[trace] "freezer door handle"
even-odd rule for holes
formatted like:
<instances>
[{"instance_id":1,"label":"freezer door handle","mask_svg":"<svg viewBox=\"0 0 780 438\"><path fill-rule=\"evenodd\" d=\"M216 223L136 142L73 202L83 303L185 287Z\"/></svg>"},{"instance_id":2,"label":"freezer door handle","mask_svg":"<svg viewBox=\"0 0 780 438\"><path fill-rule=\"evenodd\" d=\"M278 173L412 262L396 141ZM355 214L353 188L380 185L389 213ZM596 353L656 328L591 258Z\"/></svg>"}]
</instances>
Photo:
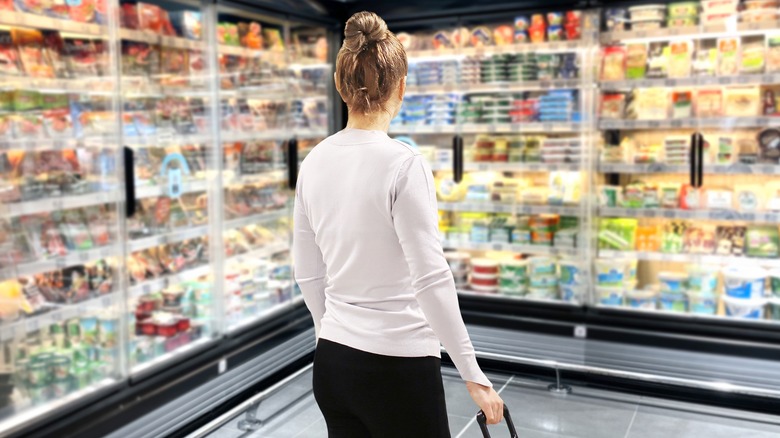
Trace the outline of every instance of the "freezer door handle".
<instances>
[{"instance_id":1,"label":"freezer door handle","mask_svg":"<svg viewBox=\"0 0 780 438\"><path fill-rule=\"evenodd\" d=\"M136 210L135 180L134 171L134 152L132 148L125 146L123 149L124 175L125 199L125 209L126 217L129 218L133 216Z\"/></svg>"},{"instance_id":2,"label":"freezer door handle","mask_svg":"<svg viewBox=\"0 0 780 438\"><path fill-rule=\"evenodd\" d=\"M464 166L463 161L463 141L461 136L457 135L453 137L453 178L454 182L459 183L463 180L463 170Z\"/></svg>"},{"instance_id":3,"label":"freezer door handle","mask_svg":"<svg viewBox=\"0 0 780 438\"><path fill-rule=\"evenodd\" d=\"M287 146L288 147L287 154L288 182L289 189L295 190L298 174L299 167L298 160L298 142L296 138L293 138L288 141Z\"/></svg>"},{"instance_id":4,"label":"freezer door handle","mask_svg":"<svg viewBox=\"0 0 780 438\"><path fill-rule=\"evenodd\" d=\"M701 188L703 181L703 160L704 140L702 134L698 132L694 132L691 136L689 155L690 175L690 186L696 188Z\"/></svg>"},{"instance_id":5,"label":"freezer door handle","mask_svg":"<svg viewBox=\"0 0 780 438\"><path fill-rule=\"evenodd\" d=\"M504 403L503 415L510 433L510 438L518 438L515 426L511 417L510 412L508 406ZM477 421L479 425L481 431L484 438L490 438L490 434L486 422L486 417L483 411L481 409L477 414Z\"/></svg>"}]
</instances>

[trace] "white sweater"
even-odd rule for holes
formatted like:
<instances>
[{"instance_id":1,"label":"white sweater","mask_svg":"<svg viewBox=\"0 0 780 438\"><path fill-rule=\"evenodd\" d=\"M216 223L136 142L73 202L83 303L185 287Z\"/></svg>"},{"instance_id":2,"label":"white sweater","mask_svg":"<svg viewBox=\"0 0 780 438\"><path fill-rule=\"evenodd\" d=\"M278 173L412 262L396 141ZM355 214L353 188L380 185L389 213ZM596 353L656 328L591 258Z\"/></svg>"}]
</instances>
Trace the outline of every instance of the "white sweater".
<instances>
[{"instance_id":1,"label":"white sweater","mask_svg":"<svg viewBox=\"0 0 780 438\"><path fill-rule=\"evenodd\" d=\"M453 276L444 257L439 239L437 205L432 172L422 156L405 144L389 138L385 132L346 129L327 138L313 149L303 162L297 182L294 221L294 272L319 337L370 353L400 357L440 356L440 341L444 346L464 380L492 386L476 362L474 351L459 310Z\"/></svg>"}]
</instances>

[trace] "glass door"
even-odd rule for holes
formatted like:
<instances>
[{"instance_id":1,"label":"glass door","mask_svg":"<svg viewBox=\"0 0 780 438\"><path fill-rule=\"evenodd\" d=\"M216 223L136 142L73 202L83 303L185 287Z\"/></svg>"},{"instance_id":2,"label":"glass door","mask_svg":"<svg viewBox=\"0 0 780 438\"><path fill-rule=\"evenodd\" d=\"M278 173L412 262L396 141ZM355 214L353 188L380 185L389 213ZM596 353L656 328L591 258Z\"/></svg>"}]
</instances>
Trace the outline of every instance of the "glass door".
<instances>
[{"instance_id":1,"label":"glass door","mask_svg":"<svg viewBox=\"0 0 780 438\"><path fill-rule=\"evenodd\" d=\"M131 374L136 375L214 340L216 326L214 279L211 274L215 265L211 255L209 234L215 220L209 205L219 193L214 189L217 152L212 125L212 96L208 42L204 30L210 17L197 6L189 2L121 4L121 72L122 144L133 150L136 213L127 219L126 234L127 273L129 280L126 324L129 335L127 353Z\"/></svg>"},{"instance_id":2,"label":"glass door","mask_svg":"<svg viewBox=\"0 0 780 438\"><path fill-rule=\"evenodd\" d=\"M436 178L443 246L461 293L485 296L504 296L525 300L577 304L587 298L588 266L582 261L587 253L588 183L591 90L589 76L594 17L580 10L518 13L513 22L463 22L446 31L399 33L410 57L409 86L402 111L391 127L391 133L408 135L430 159ZM453 167L453 159L464 164Z\"/></svg>"},{"instance_id":3,"label":"glass door","mask_svg":"<svg viewBox=\"0 0 780 438\"><path fill-rule=\"evenodd\" d=\"M292 287L290 267L290 192L287 187L288 171L286 152L292 136L292 93L285 22L238 10L220 7L216 25L219 74L219 138L222 156L222 186L223 244L219 251L223 258L223 307L225 330L230 333L261 319L291 300Z\"/></svg>"},{"instance_id":4,"label":"glass door","mask_svg":"<svg viewBox=\"0 0 780 438\"><path fill-rule=\"evenodd\" d=\"M37 417L120 381L124 374L121 339L121 251L119 234L121 150L118 146L118 117L115 99L115 51L110 39L114 29L106 22L114 8L3 2L0 6L0 200L0 402L0 435L5 435Z\"/></svg>"},{"instance_id":5,"label":"glass door","mask_svg":"<svg viewBox=\"0 0 780 438\"><path fill-rule=\"evenodd\" d=\"M762 2L747 2L745 11L737 12L737 2L705 2L699 5L607 9L602 44L600 127L603 137L598 173L598 256L595 267L595 305L674 315L763 321L780 319L778 312L778 217L779 205L777 129L779 79L777 17L774 9L764 10ZM642 13L661 17L649 21Z\"/></svg>"}]
</instances>

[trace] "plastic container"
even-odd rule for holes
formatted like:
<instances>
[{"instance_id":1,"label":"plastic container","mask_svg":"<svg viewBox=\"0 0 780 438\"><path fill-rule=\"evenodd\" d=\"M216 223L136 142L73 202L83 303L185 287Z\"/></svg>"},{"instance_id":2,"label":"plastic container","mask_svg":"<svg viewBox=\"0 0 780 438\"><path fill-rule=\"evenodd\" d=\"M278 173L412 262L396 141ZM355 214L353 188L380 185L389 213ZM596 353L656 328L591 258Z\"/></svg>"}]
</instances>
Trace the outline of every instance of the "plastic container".
<instances>
[{"instance_id":1,"label":"plastic container","mask_svg":"<svg viewBox=\"0 0 780 438\"><path fill-rule=\"evenodd\" d=\"M557 288L553 287L530 287L528 290L528 298L538 299L553 300L558 298L558 292Z\"/></svg>"},{"instance_id":2,"label":"plastic container","mask_svg":"<svg viewBox=\"0 0 780 438\"><path fill-rule=\"evenodd\" d=\"M651 290L633 289L626 291L626 303L629 307L637 309L655 310L657 308L658 292Z\"/></svg>"},{"instance_id":3,"label":"plastic container","mask_svg":"<svg viewBox=\"0 0 780 438\"><path fill-rule=\"evenodd\" d=\"M663 20L666 15L666 5L660 4L656 4L652 5L646 5L629 7L628 9L632 22L638 20Z\"/></svg>"},{"instance_id":4,"label":"plastic container","mask_svg":"<svg viewBox=\"0 0 780 438\"><path fill-rule=\"evenodd\" d=\"M623 284L625 277L625 263L623 260L615 259L597 259L595 262L596 276L597 284L600 286L618 286Z\"/></svg>"},{"instance_id":5,"label":"plastic container","mask_svg":"<svg viewBox=\"0 0 780 438\"><path fill-rule=\"evenodd\" d=\"M470 282L472 286L488 286L497 287L499 283L498 277L496 275L484 274L473 273L471 276Z\"/></svg>"},{"instance_id":6,"label":"plastic container","mask_svg":"<svg viewBox=\"0 0 780 438\"><path fill-rule=\"evenodd\" d=\"M661 291L664 292L683 294L686 288L686 282L688 278L687 274L675 272L659 272L658 276L661 287Z\"/></svg>"},{"instance_id":7,"label":"plastic container","mask_svg":"<svg viewBox=\"0 0 780 438\"><path fill-rule=\"evenodd\" d=\"M546 275L554 275L556 271L556 266L555 259L551 257L543 256L536 256L528 258L528 270L529 276Z\"/></svg>"},{"instance_id":8,"label":"plastic container","mask_svg":"<svg viewBox=\"0 0 780 438\"><path fill-rule=\"evenodd\" d=\"M745 299L735 298L728 296L723 297L726 312L726 316L743 319L762 319L767 300L762 298L754 299Z\"/></svg>"},{"instance_id":9,"label":"plastic container","mask_svg":"<svg viewBox=\"0 0 780 438\"><path fill-rule=\"evenodd\" d=\"M668 17L695 17L698 13L699 2L682 2L670 3L668 6Z\"/></svg>"},{"instance_id":10,"label":"plastic container","mask_svg":"<svg viewBox=\"0 0 780 438\"><path fill-rule=\"evenodd\" d=\"M468 269L470 254L463 252L445 252L444 255L450 267L453 272L459 272Z\"/></svg>"},{"instance_id":11,"label":"plastic container","mask_svg":"<svg viewBox=\"0 0 780 438\"><path fill-rule=\"evenodd\" d=\"M649 20L636 20L631 22L631 30L653 30L662 28L664 21L663 19L651 19Z\"/></svg>"},{"instance_id":12,"label":"plastic container","mask_svg":"<svg viewBox=\"0 0 780 438\"><path fill-rule=\"evenodd\" d=\"M532 288L545 288L556 287L558 284L558 277L554 275L537 275L535 276L531 276L529 283Z\"/></svg>"},{"instance_id":13,"label":"plastic container","mask_svg":"<svg viewBox=\"0 0 780 438\"><path fill-rule=\"evenodd\" d=\"M697 314L703 314L712 315L716 313L718 305L718 299L716 295L705 293L701 293L694 291L688 291L687 294L690 313Z\"/></svg>"},{"instance_id":14,"label":"plastic container","mask_svg":"<svg viewBox=\"0 0 780 438\"><path fill-rule=\"evenodd\" d=\"M564 285L560 284L559 287L560 295L560 299L565 302L580 302L584 296L585 292L584 287L576 285Z\"/></svg>"},{"instance_id":15,"label":"plastic container","mask_svg":"<svg viewBox=\"0 0 780 438\"><path fill-rule=\"evenodd\" d=\"M703 14L731 14L736 12L739 2L739 0L702 0L701 2L702 10Z\"/></svg>"},{"instance_id":16,"label":"plastic container","mask_svg":"<svg viewBox=\"0 0 780 438\"><path fill-rule=\"evenodd\" d=\"M713 294L716 290L718 282L718 277L720 269L716 266L702 265L695 264L693 265L689 265L687 270L688 274L688 289L695 292Z\"/></svg>"},{"instance_id":17,"label":"plastic container","mask_svg":"<svg viewBox=\"0 0 780 438\"><path fill-rule=\"evenodd\" d=\"M776 9L780 6L780 2L776 0L743 0L744 10L750 11L755 10Z\"/></svg>"},{"instance_id":18,"label":"plastic container","mask_svg":"<svg viewBox=\"0 0 780 438\"><path fill-rule=\"evenodd\" d=\"M583 272L582 264L579 260L571 258L561 258L558 263L559 269L560 284L570 286L580 285L582 282L581 276Z\"/></svg>"},{"instance_id":19,"label":"plastic container","mask_svg":"<svg viewBox=\"0 0 780 438\"><path fill-rule=\"evenodd\" d=\"M768 311L767 312L767 317L771 320L780 321L780 298L773 297L767 300Z\"/></svg>"},{"instance_id":20,"label":"plastic container","mask_svg":"<svg viewBox=\"0 0 780 438\"><path fill-rule=\"evenodd\" d=\"M769 281L771 294L776 298L780 298L780 269L774 269L768 272Z\"/></svg>"},{"instance_id":21,"label":"plastic container","mask_svg":"<svg viewBox=\"0 0 780 438\"><path fill-rule=\"evenodd\" d=\"M662 310L676 312L687 312L688 303L687 296L683 293L675 293L663 292L660 294L659 307Z\"/></svg>"},{"instance_id":22,"label":"plastic container","mask_svg":"<svg viewBox=\"0 0 780 438\"><path fill-rule=\"evenodd\" d=\"M606 306L622 306L624 301L625 291L622 287L613 287L597 286L596 289L597 295L598 293L599 304Z\"/></svg>"},{"instance_id":23,"label":"plastic container","mask_svg":"<svg viewBox=\"0 0 780 438\"><path fill-rule=\"evenodd\" d=\"M474 273L481 274L491 274L495 275L498 274L499 265L498 261L490 259L481 258L471 259L472 270Z\"/></svg>"},{"instance_id":24,"label":"plastic container","mask_svg":"<svg viewBox=\"0 0 780 438\"><path fill-rule=\"evenodd\" d=\"M745 23L754 23L769 22L776 21L778 16L778 11L774 9L768 10L755 9L753 10L748 10L740 12L740 20Z\"/></svg>"},{"instance_id":25,"label":"plastic container","mask_svg":"<svg viewBox=\"0 0 780 438\"><path fill-rule=\"evenodd\" d=\"M727 296L733 298L749 300L752 299L763 299L764 293L765 280L767 276L767 272L763 269L755 266L745 265L728 266L723 272L724 278L724 289Z\"/></svg>"},{"instance_id":26,"label":"plastic container","mask_svg":"<svg viewBox=\"0 0 780 438\"><path fill-rule=\"evenodd\" d=\"M472 283L471 289L476 292L495 293L497 290L497 286L487 286L473 285Z\"/></svg>"},{"instance_id":27,"label":"plastic container","mask_svg":"<svg viewBox=\"0 0 780 438\"><path fill-rule=\"evenodd\" d=\"M523 279L528 276L528 266L529 264L527 260L516 260L505 260L500 262L499 267L499 273L502 278L512 278Z\"/></svg>"}]
</instances>

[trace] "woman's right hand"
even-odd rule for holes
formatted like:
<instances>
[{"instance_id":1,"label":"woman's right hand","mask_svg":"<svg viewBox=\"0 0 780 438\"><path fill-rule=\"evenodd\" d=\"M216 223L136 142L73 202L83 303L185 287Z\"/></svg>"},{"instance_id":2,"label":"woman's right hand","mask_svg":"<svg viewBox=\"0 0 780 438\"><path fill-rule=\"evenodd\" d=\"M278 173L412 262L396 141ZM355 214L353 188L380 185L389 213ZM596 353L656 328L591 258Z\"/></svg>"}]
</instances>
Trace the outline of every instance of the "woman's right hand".
<instances>
[{"instance_id":1,"label":"woman's right hand","mask_svg":"<svg viewBox=\"0 0 780 438\"><path fill-rule=\"evenodd\" d=\"M470 395L479 408L484 412L488 424L496 424L502 421L503 415L503 401L495 390L491 387L486 386L467 380L466 385Z\"/></svg>"}]
</instances>

